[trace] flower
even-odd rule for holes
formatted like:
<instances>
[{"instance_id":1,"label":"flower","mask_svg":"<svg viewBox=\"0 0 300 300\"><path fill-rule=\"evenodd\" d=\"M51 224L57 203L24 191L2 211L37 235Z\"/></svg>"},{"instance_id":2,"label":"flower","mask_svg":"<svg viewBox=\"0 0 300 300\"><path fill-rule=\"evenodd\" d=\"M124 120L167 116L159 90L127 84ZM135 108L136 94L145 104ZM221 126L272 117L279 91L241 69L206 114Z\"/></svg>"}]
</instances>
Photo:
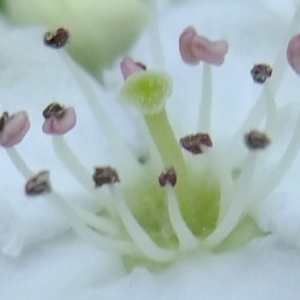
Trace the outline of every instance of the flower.
<instances>
[{"instance_id":1,"label":"flower","mask_svg":"<svg viewBox=\"0 0 300 300\"><path fill-rule=\"evenodd\" d=\"M5 54L19 67L15 71L18 76L7 94L15 96L15 101L3 101L2 105L14 112L21 104L31 118L32 128L16 152L3 149L4 163L8 170L2 180L6 185L2 208L1 251L7 254L22 254L18 259L1 259L2 273L19 287L12 290L2 286L3 298L20 298L28 286L36 286L28 295L48 299L67 297L82 299L104 298L117 299L121 297L132 299L166 299L187 297L197 299L200 293L204 299L232 298L237 295L244 300L249 296L249 289L255 290L258 299L274 298L273 293L292 300L297 291L297 281L286 282L287 276L281 277L276 271L280 262L280 274L291 274L298 279L299 249L290 242L297 242L296 218L281 232L287 217L271 203L264 203L262 209L253 205L254 200L264 201L267 193L272 201L280 188L286 193L287 203L298 189L291 172L276 189L271 185L272 194L266 192L267 185L259 188L264 179L275 175L270 170L280 162L280 156L288 149L297 151L297 147L287 147L295 128L298 112L293 103L292 83L288 81L281 85L284 92L276 94L276 107L271 96L280 81L276 72L278 64L273 64L274 72L264 85L258 85L251 81L250 70L254 63L265 61L272 64L271 56L276 54L268 47L254 45L257 53L253 56L251 47L239 48L246 41L227 36L230 49L223 65L217 69L208 65L191 68L179 60L178 45L178 37L187 24L178 24L174 31L166 31L172 42L162 39L164 52L170 54L158 72L150 70L151 62L145 51L131 53L133 57L146 63L150 71L134 73L127 78L122 92L130 101L133 93L151 104L155 94L159 95L164 105L156 105L154 110L140 106L143 116L130 112L141 131L132 128L122 121L124 136L143 134L139 145L123 144L104 114L100 115L105 119L93 118L102 112L94 102L86 103L96 96L110 100L106 108L115 123L120 122L119 108L127 109L125 104L114 104L113 99L119 96L120 83L117 92L99 90L96 84L61 51L56 53L40 44L42 34L41 30L21 31L3 31L8 46L15 33L17 42L26 31L23 56L16 55L11 51ZM162 257L163 262L173 262L167 269L154 274L139 266L129 276L125 276L118 257L113 252L106 254L71 235L60 236L53 247L50 241L37 244L41 239L56 236L67 227L62 215L58 215L47 201L57 206L80 235L112 250L112 245L95 237L102 236L98 232L86 229L97 226L106 231L108 237L116 236L117 240L133 241L134 249L142 250L142 258L152 261ZM208 206L219 202L219 193L234 191L233 197L223 198L231 201L223 203L224 219L218 222L216 211L202 219L210 223L211 227L199 226L189 210L194 203L185 203L187 212L178 209L178 202L186 199L195 188L181 183L184 166L193 171L196 183L201 173L199 193L208 199ZM54 100L76 108L77 125L65 136L51 137L41 134L42 112ZM24 186L24 179L14 168L12 162L22 170L28 171L19 158L38 173L46 163L50 173L52 192L33 198L27 198L16 186ZM241 215L235 209L250 215L231 239L219 251L232 248L234 250L218 254L205 250L219 245L222 240L210 239L216 229L224 240L231 232ZM156 181L148 188L157 194L160 202L162 192L168 194L167 205L159 214L139 193L153 197L153 193L144 193L147 186L143 179ZM130 215L135 209L126 204L120 197L127 197L135 206L147 204L141 222L151 216L149 224L145 224L146 235ZM149 237L154 239L151 222L157 213L156 224L167 224L169 211L169 228L158 234L158 240L167 237L166 241L156 241L160 248L167 248L167 252L163 253L149 242ZM198 93L201 74L207 84L201 96L205 105L199 123L195 107L199 107ZM258 106L249 123L242 127L244 119L262 89L264 93ZM238 250L236 242L242 245L241 236L247 235L244 242L261 234L260 228L273 234L255 240ZM105 216L115 214L125 227L121 233L109 222L104 222ZM203 153L198 156L177 149L181 137L183 145ZM42 171L33 181L48 187L46 173ZM132 255L132 244L123 243L115 249ZM244 136L250 148L268 146L265 150L249 151L243 141ZM92 171L95 166L95 184L99 187L91 193ZM39 87L30 99L24 98L34 85ZM179 13L184 15L184 7L171 12L171 19ZM292 71L286 75L289 80L299 80ZM11 66L7 66L4 73L13 78ZM103 184L111 181L115 184L109 186L112 198ZM28 59L31 63L30 68L20 68ZM90 226L82 227L78 220L89 222ZM145 134L145 123L154 142ZM48 281L43 280L41 274L49 272ZM56 267L62 266L60 273L53 269L53 259ZM165 73L165 67L172 76L173 84ZM26 82L30 69L33 83ZM283 236L287 233L289 243L283 243ZM27 52L34 47L34 59ZM221 38L222 33L215 33L214 39ZM243 133L232 137L239 128ZM51 264L42 257L52 257ZM142 203L134 202L134 198L143 199ZM234 208L228 218L228 207ZM173 140L170 123L175 130ZM46 292L38 289L46 284ZM169 161L174 163L174 168L169 168ZM250 196L249 207L244 202ZM123 81L119 69L119 83ZM43 81L47 74L51 79ZM255 132L252 124L258 124ZM186 164L182 165L182 153ZM111 283L122 276L116 284ZM186 3L189 13L192 8ZM279 62L286 61L283 55ZM181 184L184 190L176 189ZM140 86L147 87L146 93ZM202 232L194 233L199 227ZM140 207L136 208L138 218ZM168 15L164 20L168 25ZM296 154L288 154L291 159ZM43 78L40 72L43 65ZM267 135L260 134L262 129ZM26 178L32 178L25 172ZM87 177L86 170L91 170Z\"/></svg>"}]
</instances>

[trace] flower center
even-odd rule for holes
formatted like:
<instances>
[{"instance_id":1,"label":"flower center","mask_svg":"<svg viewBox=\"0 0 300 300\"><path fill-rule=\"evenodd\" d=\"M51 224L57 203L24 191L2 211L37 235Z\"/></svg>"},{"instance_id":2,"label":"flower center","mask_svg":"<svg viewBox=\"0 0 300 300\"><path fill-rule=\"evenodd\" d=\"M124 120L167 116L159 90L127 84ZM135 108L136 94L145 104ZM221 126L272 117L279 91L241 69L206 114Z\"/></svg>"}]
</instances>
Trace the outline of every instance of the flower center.
<instances>
[{"instance_id":1,"label":"flower center","mask_svg":"<svg viewBox=\"0 0 300 300\"><path fill-rule=\"evenodd\" d=\"M221 65L229 48L225 41L212 42L198 35L194 29L190 27L182 33L180 40L181 57L188 63L197 64L201 61L203 65L203 89L199 117L198 132L190 134L178 140L171 126L165 106L167 99L172 95L172 78L165 72L149 71L142 65L127 57L122 66L125 82L121 91L122 97L141 112L148 130L149 158L140 163L123 141L121 136L108 119L83 72L74 64L62 49L58 51L62 59L70 68L86 96L87 101L100 126L105 129L112 150L116 155L116 168L96 165L94 175L74 154L64 136L68 131L73 129L76 123L76 113L74 108L54 103L47 106L43 113L45 120L43 132L52 135L54 148L59 159L91 196L106 195L101 193L106 188L109 192L109 196L102 200L102 210L95 213L87 211L70 203L49 184L49 171L43 171L34 175L13 146L22 141L29 128L29 116L24 112L10 116L6 111L0 119L0 143L5 147L10 158L26 179L25 191L29 196L42 195L62 211L78 235L103 248L117 251L127 257L159 263L168 263L187 251L203 248L214 249L223 243L241 223L247 214L249 205L266 197L280 181L291 164L300 147L300 117L297 121L293 135L277 164L262 180L258 186L253 186L252 182L255 174L261 171L261 150L271 151L270 138L276 137L276 127L281 111L276 107L274 83L268 84L273 71L267 64L259 64L252 69L251 73L255 82L264 85L262 94L238 132L228 142L225 149L215 149L213 136L210 137L212 101L212 65ZM46 44L57 50L67 42L68 35L66 29L60 29L55 33L45 35ZM244 138L246 152L241 161L235 162L235 144ZM290 55L289 60L293 60L293 51L289 51ZM156 52L153 56L159 56L162 61L162 56ZM157 28L157 24L153 24L152 28ZM95 187L91 187L94 179Z\"/></svg>"}]
</instances>

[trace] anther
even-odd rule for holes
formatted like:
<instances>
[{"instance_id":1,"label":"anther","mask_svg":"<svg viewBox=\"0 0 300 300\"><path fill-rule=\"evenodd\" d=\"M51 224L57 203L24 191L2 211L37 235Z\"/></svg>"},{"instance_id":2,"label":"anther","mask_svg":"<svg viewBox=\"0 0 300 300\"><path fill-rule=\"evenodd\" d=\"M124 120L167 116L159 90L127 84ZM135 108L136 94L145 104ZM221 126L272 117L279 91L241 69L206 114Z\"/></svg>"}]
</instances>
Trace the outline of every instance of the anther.
<instances>
[{"instance_id":1,"label":"anther","mask_svg":"<svg viewBox=\"0 0 300 300\"><path fill-rule=\"evenodd\" d=\"M22 111L17 113L11 115L10 116L8 112L4 112L0 118L0 145L6 148L12 147L21 142L29 130L30 126L30 121L28 115L25 111Z\"/></svg>"},{"instance_id":2,"label":"anther","mask_svg":"<svg viewBox=\"0 0 300 300\"><path fill-rule=\"evenodd\" d=\"M253 130L246 134L244 138L246 144L249 149L254 150L263 149L267 147L270 143L271 142L269 138L268 138L266 134Z\"/></svg>"},{"instance_id":3,"label":"anther","mask_svg":"<svg viewBox=\"0 0 300 300\"><path fill-rule=\"evenodd\" d=\"M4 112L0 118L0 132L2 132L4 128L5 124L8 119L9 115L8 112Z\"/></svg>"},{"instance_id":4,"label":"anther","mask_svg":"<svg viewBox=\"0 0 300 300\"><path fill-rule=\"evenodd\" d=\"M251 74L254 81L256 83L262 84L263 83L269 78L271 77L272 73L273 70L272 70L271 66L261 63L263 64L259 64L255 65L254 66L251 70Z\"/></svg>"},{"instance_id":5,"label":"anther","mask_svg":"<svg viewBox=\"0 0 300 300\"><path fill-rule=\"evenodd\" d=\"M199 154L203 153L203 151L202 146L211 147L213 146L210 136L208 134L200 133L199 133L194 135L189 135L184 137L180 139L180 143L182 147L193 154Z\"/></svg>"},{"instance_id":6,"label":"anther","mask_svg":"<svg viewBox=\"0 0 300 300\"><path fill-rule=\"evenodd\" d=\"M43 194L48 193L51 191L51 187L49 177L49 172L47 171L42 171L30 179L28 181L25 186L25 193L28 195L39 195Z\"/></svg>"},{"instance_id":7,"label":"anther","mask_svg":"<svg viewBox=\"0 0 300 300\"><path fill-rule=\"evenodd\" d=\"M228 51L228 46L227 42L222 40L214 42L210 41L204 37L197 34L196 30L192 27L187 27L183 32L180 37L179 42L179 50L182 58L185 63L192 65L197 65L201 61L211 64L216 65L222 65L225 59L225 56Z\"/></svg>"},{"instance_id":8,"label":"anther","mask_svg":"<svg viewBox=\"0 0 300 300\"><path fill-rule=\"evenodd\" d=\"M131 57L127 56L123 58L120 64L120 66L123 77L125 80L134 73L144 71L148 70L147 69L146 65L140 62L138 62L134 61Z\"/></svg>"},{"instance_id":9,"label":"anther","mask_svg":"<svg viewBox=\"0 0 300 300\"><path fill-rule=\"evenodd\" d=\"M43 112L43 115L45 119L47 119L53 116L56 118L60 119L64 116L65 112L64 106L58 103L52 103L46 107Z\"/></svg>"},{"instance_id":10,"label":"anther","mask_svg":"<svg viewBox=\"0 0 300 300\"><path fill-rule=\"evenodd\" d=\"M109 184L113 183L120 182L119 177L119 176L116 170L110 167L96 167L93 175L93 179L95 183L95 187L100 187L105 184Z\"/></svg>"},{"instance_id":11,"label":"anther","mask_svg":"<svg viewBox=\"0 0 300 300\"><path fill-rule=\"evenodd\" d=\"M172 167L169 168L165 170L165 171L161 173L158 179L160 186L163 187L167 184L169 184L174 187L177 181L177 175L175 169Z\"/></svg>"},{"instance_id":12,"label":"anther","mask_svg":"<svg viewBox=\"0 0 300 300\"><path fill-rule=\"evenodd\" d=\"M296 73L297 74L299 75L300 73L300 34L297 34L291 39L288 45L287 52L287 58L290 65Z\"/></svg>"},{"instance_id":13,"label":"anther","mask_svg":"<svg viewBox=\"0 0 300 300\"><path fill-rule=\"evenodd\" d=\"M63 28L59 28L55 31L57 32L46 32L44 36L44 42L46 45L51 47L57 49L61 48L65 46L69 40L69 32L65 29Z\"/></svg>"},{"instance_id":14,"label":"anther","mask_svg":"<svg viewBox=\"0 0 300 300\"><path fill-rule=\"evenodd\" d=\"M71 107L64 107L64 106L57 103L52 103L45 108L43 112L43 115L45 119L45 121L42 128L44 133L56 135L62 135L73 129L76 124L77 119L75 110Z\"/></svg>"}]
</instances>

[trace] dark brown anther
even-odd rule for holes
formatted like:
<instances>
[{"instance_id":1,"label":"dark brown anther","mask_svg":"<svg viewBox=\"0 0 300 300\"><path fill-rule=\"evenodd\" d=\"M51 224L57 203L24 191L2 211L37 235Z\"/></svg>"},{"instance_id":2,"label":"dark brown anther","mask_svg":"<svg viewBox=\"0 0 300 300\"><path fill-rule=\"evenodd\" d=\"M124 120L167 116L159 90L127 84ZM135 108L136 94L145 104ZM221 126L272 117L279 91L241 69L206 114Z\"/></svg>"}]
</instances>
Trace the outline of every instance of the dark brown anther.
<instances>
[{"instance_id":1,"label":"dark brown anther","mask_svg":"<svg viewBox=\"0 0 300 300\"><path fill-rule=\"evenodd\" d=\"M57 49L61 48L65 46L69 39L69 33L66 29L62 28L60 28L55 31L57 32L46 32L44 36L44 42L46 45L51 47Z\"/></svg>"},{"instance_id":2,"label":"dark brown anther","mask_svg":"<svg viewBox=\"0 0 300 300\"><path fill-rule=\"evenodd\" d=\"M251 71L252 79L253 77L254 82L261 84L268 80L266 79L271 77L272 73L273 70L272 70L271 66L261 63L263 64L258 64L253 67Z\"/></svg>"},{"instance_id":3,"label":"dark brown anther","mask_svg":"<svg viewBox=\"0 0 300 300\"><path fill-rule=\"evenodd\" d=\"M5 124L8 119L9 115L8 112L4 112L0 118L0 132L2 132L4 128Z\"/></svg>"},{"instance_id":4,"label":"dark brown anther","mask_svg":"<svg viewBox=\"0 0 300 300\"><path fill-rule=\"evenodd\" d=\"M147 70L147 67L144 63L140 62L136 62L136 63L139 67L145 71Z\"/></svg>"},{"instance_id":5,"label":"dark brown anther","mask_svg":"<svg viewBox=\"0 0 300 300\"><path fill-rule=\"evenodd\" d=\"M42 171L30 179L28 181L25 186L25 192L26 194L31 196L34 195L39 195L43 194L48 193L51 191L51 187L49 177L49 172L47 171Z\"/></svg>"},{"instance_id":6,"label":"dark brown anther","mask_svg":"<svg viewBox=\"0 0 300 300\"><path fill-rule=\"evenodd\" d=\"M202 146L211 147L213 146L210 136L208 134L200 133L199 133L194 135L189 135L185 137L180 139L180 143L182 147L193 154L199 154L203 153L203 151Z\"/></svg>"},{"instance_id":7,"label":"dark brown anther","mask_svg":"<svg viewBox=\"0 0 300 300\"><path fill-rule=\"evenodd\" d=\"M58 119L60 119L64 116L65 112L65 110L64 106L59 104L60 103L52 103L46 107L43 112L43 115L45 119L47 119L53 116L54 117Z\"/></svg>"},{"instance_id":8,"label":"dark brown anther","mask_svg":"<svg viewBox=\"0 0 300 300\"><path fill-rule=\"evenodd\" d=\"M160 186L164 187L166 184L170 184L171 186L175 186L175 185L177 181L177 175L174 168L172 167L171 167L162 172L158 179Z\"/></svg>"},{"instance_id":9,"label":"dark brown anther","mask_svg":"<svg viewBox=\"0 0 300 300\"><path fill-rule=\"evenodd\" d=\"M116 170L110 167L96 167L93 175L93 179L95 183L95 187L100 187L105 184L109 184L113 183L120 182L118 172L117 174Z\"/></svg>"},{"instance_id":10,"label":"dark brown anther","mask_svg":"<svg viewBox=\"0 0 300 300\"><path fill-rule=\"evenodd\" d=\"M265 148L270 144L270 140L267 136L266 134L254 130L245 135L245 142L248 148L252 150L264 149Z\"/></svg>"}]
</instances>

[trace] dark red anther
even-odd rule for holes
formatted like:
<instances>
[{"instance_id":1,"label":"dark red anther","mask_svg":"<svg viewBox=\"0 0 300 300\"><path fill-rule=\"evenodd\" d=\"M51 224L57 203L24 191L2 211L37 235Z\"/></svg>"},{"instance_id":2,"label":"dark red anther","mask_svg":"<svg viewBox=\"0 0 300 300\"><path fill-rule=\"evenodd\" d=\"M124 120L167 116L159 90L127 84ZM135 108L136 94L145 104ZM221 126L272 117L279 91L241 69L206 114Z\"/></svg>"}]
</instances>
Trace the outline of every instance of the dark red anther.
<instances>
[{"instance_id":1,"label":"dark red anther","mask_svg":"<svg viewBox=\"0 0 300 300\"><path fill-rule=\"evenodd\" d=\"M46 107L43 112L43 115L45 119L47 119L51 117L56 117L54 118L60 119L64 116L65 112L65 110L64 106L59 104L60 103L52 103Z\"/></svg>"},{"instance_id":2,"label":"dark red anther","mask_svg":"<svg viewBox=\"0 0 300 300\"><path fill-rule=\"evenodd\" d=\"M161 187L166 186L164 185L169 184L174 187L177 181L177 175L174 168L172 167L171 167L162 172L158 180Z\"/></svg>"},{"instance_id":3,"label":"dark red anther","mask_svg":"<svg viewBox=\"0 0 300 300\"><path fill-rule=\"evenodd\" d=\"M57 32L46 32L44 36L44 42L46 45L51 47L57 49L61 48L65 46L69 40L69 32L65 29L63 28L59 28L55 31Z\"/></svg>"},{"instance_id":4,"label":"dark red anther","mask_svg":"<svg viewBox=\"0 0 300 300\"><path fill-rule=\"evenodd\" d=\"M95 187L100 187L105 184L109 184L113 183L120 182L119 177L119 176L116 170L110 167L96 167L93 175L93 179L95 183Z\"/></svg>"},{"instance_id":5,"label":"dark red anther","mask_svg":"<svg viewBox=\"0 0 300 300\"><path fill-rule=\"evenodd\" d=\"M49 177L49 172L47 171L42 171L30 179L28 181L25 186L25 193L28 195L39 195L43 194L48 193L51 191L51 187Z\"/></svg>"},{"instance_id":6,"label":"dark red anther","mask_svg":"<svg viewBox=\"0 0 300 300\"><path fill-rule=\"evenodd\" d=\"M202 146L211 147L213 146L210 136L208 134L200 133L199 133L194 135L189 135L185 137L180 139L180 143L182 147L193 154L199 154L203 153L203 151Z\"/></svg>"},{"instance_id":7,"label":"dark red anther","mask_svg":"<svg viewBox=\"0 0 300 300\"><path fill-rule=\"evenodd\" d=\"M272 70L271 66L261 63L263 64L258 64L253 67L251 71L252 79L253 77L254 82L261 84L265 82L267 79L271 77L272 73L273 70Z\"/></svg>"},{"instance_id":8,"label":"dark red anther","mask_svg":"<svg viewBox=\"0 0 300 300\"><path fill-rule=\"evenodd\" d=\"M267 136L267 135L258 131L252 130L254 131L251 131L247 134L245 135L244 139L246 144L249 149L254 150L263 149L267 147L270 143L270 139Z\"/></svg>"}]
</instances>

